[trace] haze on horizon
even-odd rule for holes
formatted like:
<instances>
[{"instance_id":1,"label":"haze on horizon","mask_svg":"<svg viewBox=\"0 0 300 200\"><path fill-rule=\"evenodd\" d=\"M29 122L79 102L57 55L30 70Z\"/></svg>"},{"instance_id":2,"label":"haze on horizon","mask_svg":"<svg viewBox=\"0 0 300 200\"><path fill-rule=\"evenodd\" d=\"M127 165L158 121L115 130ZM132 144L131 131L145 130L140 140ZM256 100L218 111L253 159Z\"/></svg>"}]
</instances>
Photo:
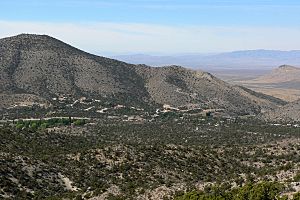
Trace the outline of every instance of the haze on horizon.
<instances>
[{"instance_id":1,"label":"haze on horizon","mask_svg":"<svg viewBox=\"0 0 300 200\"><path fill-rule=\"evenodd\" d=\"M290 50L299 49L300 43L299 37L300 33L300 2L295 0L280 0L276 1L266 0L247 0L243 1L233 0L188 0L184 1L176 0L122 0L112 0L108 1L100 0L47 0L43 1L33 0L2 0L0 4L0 38L25 33L45 34L50 35L91 53L104 54L134 54L138 53L157 54L206 53L255 49Z\"/></svg>"}]
</instances>

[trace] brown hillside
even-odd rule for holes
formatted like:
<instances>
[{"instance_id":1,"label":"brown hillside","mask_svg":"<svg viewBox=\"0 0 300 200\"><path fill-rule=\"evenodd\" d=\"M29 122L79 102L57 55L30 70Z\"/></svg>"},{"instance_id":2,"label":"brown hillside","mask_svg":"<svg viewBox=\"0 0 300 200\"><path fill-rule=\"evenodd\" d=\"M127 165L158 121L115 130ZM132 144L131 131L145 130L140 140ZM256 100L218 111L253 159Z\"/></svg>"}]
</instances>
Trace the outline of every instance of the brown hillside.
<instances>
[{"instance_id":1,"label":"brown hillside","mask_svg":"<svg viewBox=\"0 0 300 200\"><path fill-rule=\"evenodd\" d=\"M166 104L178 107L183 106L190 106L206 108L219 108L224 109L233 114L257 114L263 109L267 109L274 108L285 103L275 98L248 90L240 87L234 87L216 78L210 74L200 71L189 70L182 67L174 66L158 68L154 68L143 65L133 65L115 60L93 55L82 51L51 37L43 35L33 35L24 34L13 37L0 39L0 95L20 95L17 97L27 96L23 101L30 99L27 95L32 95L32 99L39 98L39 102L51 102L52 99L61 96L67 96L77 99L81 97L87 97L101 99L107 101L129 105L150 106ZM11 100L5 103L5 97L2 103L2 107L20 102L20 97L16 103L14 98L6 98Z\"/></svg>"}]
</instances>

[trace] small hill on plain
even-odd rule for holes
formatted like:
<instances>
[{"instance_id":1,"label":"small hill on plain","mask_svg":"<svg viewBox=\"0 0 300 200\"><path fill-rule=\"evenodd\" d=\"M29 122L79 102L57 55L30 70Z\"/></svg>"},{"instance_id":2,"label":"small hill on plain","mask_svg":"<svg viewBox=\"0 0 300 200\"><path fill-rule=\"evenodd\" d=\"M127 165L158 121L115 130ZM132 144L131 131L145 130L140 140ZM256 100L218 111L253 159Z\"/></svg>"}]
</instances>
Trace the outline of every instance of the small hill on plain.
<instances>
[{"instance_id":1,"label":"small hill on plain","mask_svg":"<svg viewBox=\"0 0 300 200\"><path fill-rule=\"evenodd\" d=\"M269 73L256 79L252 80L252 82L261 83L269 83L273 84L288 83L298 83L300 87L300 68L292 66L287 65L283 65L273 70Z\"/></svg>"}]
</instances>

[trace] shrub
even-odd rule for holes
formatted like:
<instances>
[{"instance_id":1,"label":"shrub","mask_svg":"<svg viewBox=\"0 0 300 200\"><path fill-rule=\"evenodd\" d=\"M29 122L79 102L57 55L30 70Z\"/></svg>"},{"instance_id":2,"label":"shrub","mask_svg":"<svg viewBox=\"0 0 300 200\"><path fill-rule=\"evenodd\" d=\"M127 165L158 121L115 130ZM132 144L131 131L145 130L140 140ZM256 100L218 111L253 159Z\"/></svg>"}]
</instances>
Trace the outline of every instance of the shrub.
<instances>
[{"instance_id":1,"label":"shrub","mask_svg":"<svg viewBox=\"0 0 300 200\"><path fill-rule=\"evenodd\" d=\"M81 126L85 124L85 120L81 119L78 119L73 122L75 126Z\"/></svg>"},{"instance_id":2,"label":"shrub","mask_svg":"<svg viewBox=\"0 0 300 200\"><path fill-rule=\"evenodd\" d=\"M300 180L300 173L298 172L293 179L294 179L295 182L299 182Z\"/></svg>"}]
</instances>

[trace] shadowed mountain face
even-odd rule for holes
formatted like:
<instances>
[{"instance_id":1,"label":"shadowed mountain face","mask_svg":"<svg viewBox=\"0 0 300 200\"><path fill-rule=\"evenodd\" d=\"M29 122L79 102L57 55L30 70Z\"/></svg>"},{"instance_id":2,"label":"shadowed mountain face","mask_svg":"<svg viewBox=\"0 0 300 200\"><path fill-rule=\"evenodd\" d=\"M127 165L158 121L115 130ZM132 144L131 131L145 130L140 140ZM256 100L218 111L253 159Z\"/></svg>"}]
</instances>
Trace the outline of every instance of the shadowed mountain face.
<instances>
[{"instance_id":1,"label":"shadowed mountain face","mask_svg":"<svg viewBox=\"0 0 300 200\"><path fill-rule=\"evenodd\" d=\"M0 40L0 93L1 103L0 108L10 106L17 102L19 103L32 101L51 105L52 99L61 96L67 96L77 99L81 97L93 98L127 105L144 106L150 106L168 104L178 107L183 106L188 106L204 108L216 108L223 109L236 114L253 114L258 113L263 109L273 108L285 103L277 99L238 87L234 87L224 82L205 72L189 70L178 66L155 68L143 65L134 65L110 59L89 54L73 47L49 36L23 34L14 37L6 38Z\"/></svg>"}]
</instances>

